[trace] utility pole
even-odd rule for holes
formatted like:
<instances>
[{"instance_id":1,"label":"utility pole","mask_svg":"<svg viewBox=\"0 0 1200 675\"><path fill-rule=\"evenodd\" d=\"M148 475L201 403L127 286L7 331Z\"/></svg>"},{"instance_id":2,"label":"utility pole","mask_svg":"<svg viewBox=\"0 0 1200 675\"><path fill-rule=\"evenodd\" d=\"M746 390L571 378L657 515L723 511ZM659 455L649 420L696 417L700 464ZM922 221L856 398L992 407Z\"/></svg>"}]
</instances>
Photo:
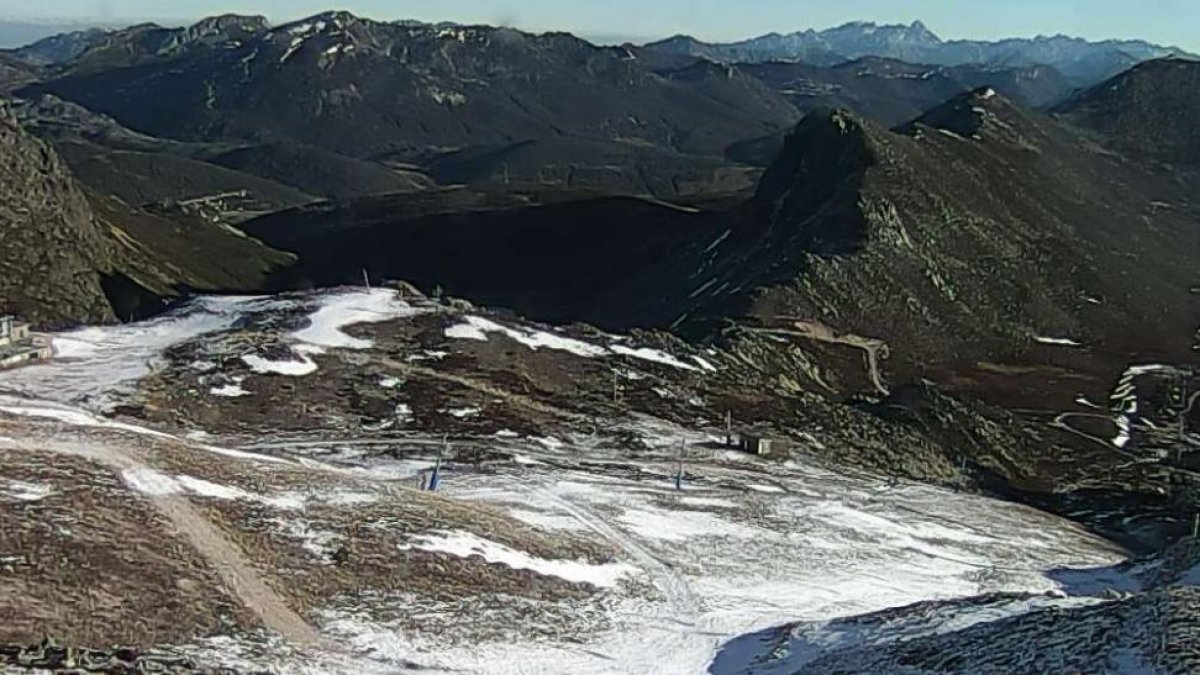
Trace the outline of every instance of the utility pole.
<instances>
[{"instance_id":1,"label":"utility pole","mask_svg":"<svg viewBox=\"0 0 1200 675\"><path fill-rule=\"evenodd\" d=\"M364 284L367 289L371 289L371 283L369 278L369 274L366 268L362 268L362 273Z\"/></svg>"},{"instance_id":2,"label":"utility pole","mask_svg":"<svg viewBox=\"0 0 1200 675\"><path fill-rule=\"evenodd\" d=\"M684 457L686 449L686 441L681 439L680 443L677 473L675 477L675 486L677 491L682 491L683 486L684 468Z\"/></svg>"},{"instance_id":3,"label":"utility pole","mask_svg":"<svg viewBox=\"0 0 1200 675\"><path fill-rule=\"evenodd\" d=\"M1178 411L1177 429L1178 437L1178 444L1176 450L1176 465L1182 465L1183 457L1183 447L1186 442L1186 419L1189 393L1188 387L1190 372L1179 371L1179 375L1180 401Z\"/></svg>"},{"instance_id":4,"label":"utility pole","mask_svg":"<svg viewBox=\"0 0 1200 675\"><path fill-rule=\"evenodd\" d=\"M448 449L448 436L444 436L442 445L439 449L438 457L429 482L429 491L435 492L439 484L440 472L444 457L447 453Z\"/></svg>"},{"instance_id":5,"label":"utility pole","mask_svg":"<svg viewBox=\"0 0 1200 675\"><path fill-rule=\"evenodd\" d=\"M1192 536L1193 539L1200 539L1200 513L1195 513L1194 518Z\"/></svg>"},{"instance_id":6,"label":"utility pole","mask_svg":"<svg viewBox=\"0 0 1200 675\"><path fill-rule=\"evenodd\" d=\"M619 376L618 371L614 369L612 372L612 397L614 404L619 403L620 395Z\"/></svg>"},{"instance_id":7,"label":"utility pole","mask_svg":"<svg viewBox=\"0 0 1200 675\"><path fill-rule=\"evenodd\" d=\"M732 447L734 444L732 425L732 412L727 409L725 416L726 442L726 446Z\"/></svg>"}]
</instances>

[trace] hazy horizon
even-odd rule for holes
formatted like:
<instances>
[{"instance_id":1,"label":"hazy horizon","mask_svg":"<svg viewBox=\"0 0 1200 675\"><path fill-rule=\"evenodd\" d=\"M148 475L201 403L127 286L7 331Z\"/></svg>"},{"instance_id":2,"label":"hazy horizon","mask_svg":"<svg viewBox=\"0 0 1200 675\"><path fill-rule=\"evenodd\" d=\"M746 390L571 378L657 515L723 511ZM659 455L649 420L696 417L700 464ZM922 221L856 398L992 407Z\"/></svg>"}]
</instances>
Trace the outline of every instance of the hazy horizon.
<instances>
[{"instance_id":1,"label":"hazy horizon","mask_svg":"<svg viewBox=\"0 0 1200 675\"><path fill-rule=\"evenodd\" d=\"M1138 39L1200 52L1200 37L1192 28L1200 23L1200 4L1189 0L1147 0L1136 7L1112 0L1012 0L982 4L964 12L957 0L920 0L898 3L887 0L846 0L838 4L780 0L743 0L739 3L710 0L668 0L652 4L639 0L611 0L605 4L546 0L461 0L452 7L426 0L359 0L335 4L320 0L178 0L167 14L159 6L136 0L59 0L52 8L32 9L24 0L0 0L0 7L9 23L25 22L109 26L151 21L164 24L186 24L207 16L224 13L262 14L276 25L331 9L343 9L377 20L408 19L503 25L536 32L562 29L594 40L643 42L685 33L706 41L734 41L773 32L784 33L837 26L857 20L886 24L909 24L919 19L943 39L974 39L989 40L1061 34L1093 40Z\"/></svg>"}]
</instances>

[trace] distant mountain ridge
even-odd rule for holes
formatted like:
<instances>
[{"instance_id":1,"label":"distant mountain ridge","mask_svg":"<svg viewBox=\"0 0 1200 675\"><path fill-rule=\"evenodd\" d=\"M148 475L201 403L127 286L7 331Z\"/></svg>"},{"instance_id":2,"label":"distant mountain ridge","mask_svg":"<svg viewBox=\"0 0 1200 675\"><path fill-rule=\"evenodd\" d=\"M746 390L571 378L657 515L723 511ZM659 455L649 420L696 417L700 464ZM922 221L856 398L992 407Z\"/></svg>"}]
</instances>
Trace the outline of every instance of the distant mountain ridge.
<instances>
[{"instance_id":1,"label":"distant mountain ridge","mask_svg":"<svg viewBox=\"0 0 1200 675\"><path fill-rule=\"evenodd\" d=\"M26 99L49 93L110 117L136 131L174 140L306 146L407 171L446 156L456 166L438 165L449 176L488 176L496 182L549 181L569 187L578 183L614 181L614 188L636 192L686 190L715 181L734 186L747 184L708 162L673 161L699 157L723 161L723 151L735 142L778 132L796 121L801 113L756 78L695 59L674 69L656 69L627 47L598 47L566 33L529 34L506 28L373 21L344 12L330 12L272 28L260 17L222 16L184 29L138 26L111 33L68 61L47 68L45 80L17 94ZM516 152L532 141L542 142L536 153ZM471 149L488 151L486 156L461 154Z\"/></svg>"},{"instance_id":2,"label":"distant mountain ridge","mask_svg":"<svg viewBox=\"0 0 1200 675\"><path fill-rule=\"evenodd\" d=\"M801 61L815 65L830 65L872 56L933 65L952 66L975 64L1000 67L1052 66L1081 87L1106 79L1139 62L1173 56L1191 56L1181 49L1156 45L1140 40L1110 40L1094 42L1062 35L1007 39L998 41L943 40L919 21L908 25L880 25L869 22L855 22L821 31L807 30L785 34L773 33L733 43L707 43L683 34L645 45L647 49L698 56L721 62Z\"/></svg>"},{"instance_id":3,"label":"distant mountain ridge","mask_svg":"<svg viewBox=\"0 0 1200 675\"><path fill-rule=\"evenodd\" d=\"M1200 167L1200 129L1195 122L1195 111L1200 109L1200 61L1181 59L1165 59L1141 64L1115 77L1104 86L1082 92L1056 108L1056 112L1078 125L1099 132L1112 146L1128 155L1196 169Z\"/></svg>"}]
</instances>

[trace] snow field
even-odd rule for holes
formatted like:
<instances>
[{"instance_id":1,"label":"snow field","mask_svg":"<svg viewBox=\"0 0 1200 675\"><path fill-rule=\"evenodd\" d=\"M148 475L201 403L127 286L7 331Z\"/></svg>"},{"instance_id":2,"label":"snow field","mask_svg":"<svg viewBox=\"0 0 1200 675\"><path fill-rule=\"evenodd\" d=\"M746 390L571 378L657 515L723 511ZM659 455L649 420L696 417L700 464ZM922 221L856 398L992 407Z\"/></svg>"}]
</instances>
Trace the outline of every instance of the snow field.
<instances>
[{"instance_id":1,"label":"snow field","mask_svg":"<svg viewBox=\"0 0 1200 675\"><path fill-rule=\"evenodd\" d=\"M413 537L410 544L402 546L401 550L419 550L444 553L463 558L479 556L489 563L502 564L514 569L529 570L545 576L553 576L575 583L588 583L598 587L609 588L616 586L620 579L636 572L632 566L622 563L614 563L598 565L569 560L548 560L536 557L468 532L458 531L447 531Z\"/></svg>"}]
</instances>

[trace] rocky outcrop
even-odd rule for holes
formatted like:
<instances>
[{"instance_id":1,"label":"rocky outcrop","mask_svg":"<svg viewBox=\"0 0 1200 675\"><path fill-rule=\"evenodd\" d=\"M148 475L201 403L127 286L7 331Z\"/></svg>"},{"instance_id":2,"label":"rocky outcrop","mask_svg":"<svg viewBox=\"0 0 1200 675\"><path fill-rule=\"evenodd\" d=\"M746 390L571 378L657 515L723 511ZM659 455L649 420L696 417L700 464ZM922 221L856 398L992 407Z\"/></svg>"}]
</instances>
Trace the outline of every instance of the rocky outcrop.
<instances>
[{"instance_id":1,"label":"rocky outcrop","mask_svg":"<svg viewBox=\"0 0 1200 675\"><path fill-rule=\"evenodd\" d=\"M96 221L87 200L64 165L48 145L30 136L21 129L7 108L0 108L0 193L5 196L0 202L0 301L3 311L17 314L44 326L78 321L101 322L113 319L114 315L101 286L103 278L114 271L112 244Z\"/></svg>"}]
</instances>

